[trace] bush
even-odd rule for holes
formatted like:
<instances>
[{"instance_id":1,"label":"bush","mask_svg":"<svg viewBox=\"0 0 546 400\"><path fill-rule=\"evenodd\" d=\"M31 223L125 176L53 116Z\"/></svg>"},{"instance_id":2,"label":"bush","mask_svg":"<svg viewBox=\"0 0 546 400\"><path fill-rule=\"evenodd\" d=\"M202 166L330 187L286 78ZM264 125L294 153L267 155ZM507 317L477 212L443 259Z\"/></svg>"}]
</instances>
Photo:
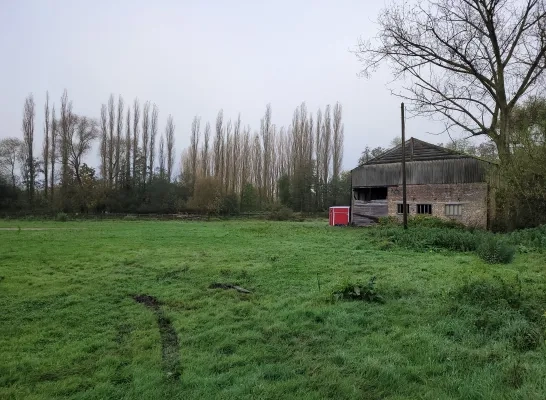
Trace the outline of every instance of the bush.
<instances>
[{"instance_id":1,"label":"bush","mask_svg":"<svg viewBox=\"0 0 546 400\"><path fill-rule=\"evenodd\" d=\"M486 262L490 264L507 264L512 262L514 257L515 251L514 247L499 239L495 236L491 236L484 238L481 243L477 249L477 255L481 258Z\"/></svg>"},{"instance_id":2,"label":"bush","mask_svg":"<svg viewBox=\"0 0 546 400\"><path fill-rule=\"evenodd\" d=\"M443 228L447 228L451 229L455 228L460 229L465 229L465 226L461 223L457 221L424 215L415 215L408 218L408 226L415 227Z\"/></svg>"},{"instance_id":3,"label":"bush","mask_svg":"<svg viewBox=\"0 0 546 400\"><path fill-rule=\"evenodd\" d=\"M234 193L230 193L232 194L226 194L222 199L222 201L220 209L220 213L224 215L238 215L239 213L239 203L238 196Z\"/></svg>"},{"instance_id":4,"label":"bush","mask_svg":"<svg viewBox=\"0 0 546 400\"><path fill-rule=\"evenodd\" d=\"M384 217L380 217L378 222L380 226L399 226L401 223L399 219L397 217L393 216L386 216Z\"/></svg>"},{"instance_id":5,"label":"bush","mask_svg":"<svg viewBox=\"0 0 546 400\"><path fill-rule=\"evenodd\" d=\"M269 219L272 220L281 221L285 221L293 219L293 210L287 207L281 207L281 208L274 210L271 211L269 215Z\"/></svg>"},{"instance_id":6,"label":"bush","mask_svg":"<svg viewBox=\"0 0 546 400\"><path fill-rule=\"evenodd\" d=\"M530 250L542 252L546 250L546 225L543 225L536 228L530 228L512 232L506 236L509 243L516 246L520 247L520 252L527 252Z\"/></svg>"},{"instance_id":7,"label":"bush","mask_svg":"<svg viewBox=\"0 0 546 400\"><path fill-rule=\"evenodd\" d=\"M193 195L188 202L188 208L205 212L209 215L218 214L221 210L222 203L221 190L221 185L217 179L213 177L201 177L196 180Z\"/></svg>"},{"instance_id":8,"label":"bush","mask_svg":"<svg viewBox=\"0 0 546 400\"><path fill-rule=\"evenodd\" d=\"M382 239L389 241L399 246L415 250L425 250L442 248L454 251L475 251L481 239L481 233L467 231L460 229L434 228L417 227L409 230L404 230L400 227L382 227L371 231L373 235L377 236Z\"/></svg>"},{"instance_id":9,"label":"bush","mask_svg":"<svg viewBox=\"0 0 546 400\"><path fill-rule=\"evenodd\" d=\"M384 250L387 251L392 249L394 245L394 243L388 240L385 240L381 242L380 241L379 246L380 250Z\"/></svg>"},{"instance_id":10,"label":"bush","mask_svg":"<svg viewBox=\"0 0 546 400\"><path fill-rule=\"evenodd\" d=\"M57 212L56 218L55 216L56 221L64 222L68 221L69 218L67 214L63 212L59 212L58 214Z\"/></svg>"},{"instance_id":11,"label":"bush","mask_svg":"<svg viewBox=\"0 0 546 400\"><path fill-rule=\"evenodd\" d=\"M138 220L137 216L133 215L125 215L123 219L127 221L136 221Z\"/></svg>"}]
</instances>

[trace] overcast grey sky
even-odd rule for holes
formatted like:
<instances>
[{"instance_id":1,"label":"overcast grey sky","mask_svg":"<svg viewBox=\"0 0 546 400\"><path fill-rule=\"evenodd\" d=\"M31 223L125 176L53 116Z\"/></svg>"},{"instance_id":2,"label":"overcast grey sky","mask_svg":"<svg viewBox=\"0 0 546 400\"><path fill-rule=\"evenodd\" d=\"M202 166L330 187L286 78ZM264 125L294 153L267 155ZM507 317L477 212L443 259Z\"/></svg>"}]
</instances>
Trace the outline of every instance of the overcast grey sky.
<instances>
[{"instance_id":1,"label":"overcast grey sky","mask_svg":"<svg viewBox=\"0 0 546 400\"><path fill-rule=\"evenodd\" d=\"M107 102L110 93L121 94L127 103L137 97L142 101L149 100L159 105L160 133L169 114L174 115L177 153L188 145L192 117L198 115L212 123L219 109L223 108L225 117L235 119L240 111L244 123L257 130L267 103L271 103L274 123L280 126L289 124L295 107L303 101L314 114L319 107L340 101L343 106L345 133L344 168L353 168L364 146L385 146L400 130L399 109L400 99L392 96L386 86L391 78L386 68L368 79L358 78L359 64L349 49L354 48L359 37L372 37L376 31L374 21L384 1L361 0L297 1L282 0L265 2L248 0L218 1L132 0L108 1L0 0L0 117L2 121L0 137L21 136L21 121L24 99L32 91L37 104L36 149L42 147L43 107L46 89L57 106L62 92L66 87L76 113L98 118L101 104ZM425 119L413 119L407 122L407 135L434 142L445 141L445 137L432 136L427 133L442 128ZM98 157L94 154L89 156L90 165L97 166Z\"/></svg>"}]
</instances>

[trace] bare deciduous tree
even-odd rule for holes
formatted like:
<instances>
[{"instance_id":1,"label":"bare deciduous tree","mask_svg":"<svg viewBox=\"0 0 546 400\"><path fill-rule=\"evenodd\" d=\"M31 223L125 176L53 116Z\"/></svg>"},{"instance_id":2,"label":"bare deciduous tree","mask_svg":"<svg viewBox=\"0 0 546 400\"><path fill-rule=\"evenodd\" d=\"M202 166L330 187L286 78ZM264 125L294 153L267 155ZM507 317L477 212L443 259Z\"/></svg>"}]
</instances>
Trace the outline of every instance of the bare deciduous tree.
<instances>
[{"instance_id":1,"label":"bare deciduous tree","mask_svg":"<svg viewBox=\"0 0 546 400\"><path fill-rule=\"evenodd\" d=\"M165 177L165 162L166 158L165 149L165 143L164 136L161 136L160 139L158 155L159 161L159 175L162 181Z\"/></svg>"},{"instance_id":2,"label":"bare deciduous tree","mask_svg":"<svg viewBox=\"0 0 546 400\"><path fill-rule=\"evenodd\" d=\"M252 166L251 170L253 174L253 182L254 186L258 189L259 196L258 200L261 206L263 195L263 157L262 146L259 134L255 133L254 135L252 153Z\"/></svg>"},{"instance_id":3,"label":"bare deciduous tree","mask_svg":"<svg viewBox=\"0 0 546 400\"><path fill-rule=\"evenodd\" d=\"M147 175L147 167L149 144L149 126L150 128L149 113L150 105L149 101L146 101L143 108L142 131L142 183L145 184Z\"/></svg>"},{"instance_id":4,"label":"bare deciduous tree","mask_svg":"<svg viewBox=\"0 0 546 400\"><path fill-rule=\"evenodd\" d=\"M232 127L232 123L229 119L225 127L225 137L222 142L221 153L221 168L220 181L222 184L221 188L223 193L227 193L229 189L230 173L228 160L229 158L229 153L231 145L232 140L231 135Z\"/></svg>"},{"instance_id":5,"label":"bare deciduous tree","mask_svg":"<svg viewBox=\"0 0 546 400\"><path fill-rule=\"evenodd\" d=\"M201 157L201 161L202 165L201 167L203 176L207 177L210 176L210 159L209 161L210 155L210 138L211 128L210 123L207 122L205 127L204 134L204 140Z\"/></svg>"},{"instance_id":6,"label":"bare deciduous tree","mask_svg":"<svg viewBox=\"0 0 546 400\"><path fill-rule=\"evenodd\" d=\"M117 125L115 143L115 152L114 173L115 183L118 188L119 186L121 162L121 146L122 142L123 122L123 118L124 102L121 94L118 99L117 116Z\"/></svg>"},{"instance_id":7,"label":"bare deciduous tree","mask_svg":"<svg viewBox=\"0 0 546 400\"><path fill-rule=\"evenodd\" d=\"M242 142L240 147L241 151L240 160L240 170L241 192L249 181L250 171L252 156L250 144L250 127L246 127L244 131L242 137Z\"/></svg>"},{"instance_id":8,"label":"bare deciduous tree","mask_svg":"<svg viewBox=\"0 0 546 400\"><path fill-rule=\"evenodd\" d=\"M150 135L150 147L148 155L149 157L149 181L151 181L153 177L154 166L155 150L155 142L158 130L158 108L155 103L152 108L151 122Z\"/></svg>"},{"instance_id":9,"label":"bare deciduous tree","mask_svg":"<svg viewBox=\"0 0 546 400\"><path fill-rule=\"evenodd\" d=\"M194 187L197 173L197 165L198 151L200 131L200 117L195 116L192 123L190 141L190 151L189 153L190 171L191 176L189 180L190 188L192 192Z\"/></svg>"},{"instance_id":10,"label":"bare deciduous tree","mask_svg":"<svg viewBox=\"0 0 546 400\"><path fill-rule=\"evenodd\" d=\"M67 91L65 90L61 98L60 135L61 166L61 171L62 175L61 188L63 200L67 200L67 192L69 181L69 146L68 141L71 129L72 129L75 122L74 116L72 112L72 102L68 101Z\"/></svg>"},{"instance_id":11,"label":"bare deciduous tree","mask_svg":"<svg viewBox=\"0 0 546 400\"><path fill-rule=\"evenodd\" d=\"M140 111L140 106L139 101L136 97L133 104L133 141L132 146L133 150L132 159L132 166L133 186L135 186L137 177L137 172L136 174L138 163L137 156L138 158L139 140L139 133Z\"/></svg>"},{"instance_id":12,"label":"bare deciduous tree","mask_svg":"<svg viewBox=\"0 0 546 400\"><path fill-rule=\"evenodd\" d=\"M344 128L341 121L342 119L342 107L338 101L333 108L333 132L332 155L332 163L333 167L332 172L332 204L337 205L336 200L337 202L339 187L339 182L341 171L341 165L343 153Z\"/></svg>"},{"instance_id":13,"label":"bare deciduous tree","mask_svg":"<svg viewBox=\"0 0 546 400\"><path fill-rule=\"evenodd\" d=\"M230 167L231 171L230 175L232 176L230 189L230 193L236 193L239 183L239 173L238 169L240 156L241 120L241 115L239 114L236 122L234 126L234 130L232 143L231 156L230 155L231 160L227 160L230 162Z\"/></svg>"},{"instance_id":14,"label":"bare deciduous tree","mask_svg":"<svg viewBox=\"0 0 546 400\"><path fill-rule=\"evenodd\" d=\"M322 155L321 159L322 165L322 172L323 194L322 192L323 200L323 205L326 200L327 190L326 192L328 181L329 183L330 164L332 157L331 122L330 105L327 105L324 112L324 117L323 124L321 130L321 136L322 134L321 143Z\"/></svg>"},{"instance_id":15,"label":"bare deciduous tree","mask_svg":"<svg viewBox=\"0 0 546 400\"><path fill-rule=\"evenodd\" d=\"M125 184L126 188L130 188L131 174L131 108L129 103L127 110L126 123L125 149Z\"/></svg>"},{"instance_id":16,"label":"bare deciduous tree","mask_svg":"<svg viewBox=\"0 0 546 400\"><path fill-rule=\"evenodd\" d=\"M114 172L115 164L114 166L115 146L114 134L115 126L115 117L116 119L115 110L114 97L111 93L108 103L108 127L109 131L108 150L108 180L109 188L113 186Z\"/></svg>"},{"instance_id":17,"label":"bare deciduous tree","mask_svg":"<svg viewBox=\"0 0 546 400\"><path fill-rule=\"evenodd\" d=\"M68 162L72 169L77 182L81 188L83 185L80 170L83 156L90 150L93 141L97 138L98 134L97 125L95 121L86 117L79 117L72 115L73 120L68 131L68 135L66 139L68 150Z\"/></svg>"},{"instance_id":18,"label":"bare deciduous tree","mask_svg":"<svg viewBox=\"0 0 546 400\"><path fill-rule=\"evenodd\" d=\"M56 152L56 146L58 138L56 114L55 111L55 107L54 104L52 108L51 121L52 119L51 126L51 152L50 156L51 162L51 172L50 181L51 189L50 191L51 199L54 200L55 174L55 168L57 155Z\"/></svg>"},{"instance_id":19,"label":"bare deciduous tree","mask_svg":"<svg viewBox=\"0 0 546 400\"><path fill-rule=\"evenodd\" d=\"M470 135L485 134L495 142L501 162L510 161L510 145L509 122L511 114L518 102L527 95L536 91L544 82L544 71L546 67L546 0L430 0L425 2L393 4L381 12L378 19L379 31L377 43L360 40L356 53L363 66L362 75L368 75L385 62L393 69L394 77L406 82L402 90L394 93L413 103L411 111L433 117L440 116L449 132L453 127Z\"/></svg>"},{"instance_id":20,"label":"bare deciduous tree","mask_svg":"<svg viewBox=\"0 0 546 400\"><path fill-rule=\"evenodd\" d=\"M221 155L223 136L223 110L219 110L216 121L216 126L214 146L214 176L219 177L221 172L221 167L220 169L221 161Z\"/></svg>"},{"instance_id":21,"label":"bare deciduous tree","mask_svg":"<svg viewBox=\"0 0 546 400\"><path fill-rule=\"evenodd\" d=\"M20 139L16 138L7 138L0 140L0 174L3 175L8 176L14 189L17 185L17 176L15 172L16 167L18 159L24 144Z\"/></svg>"},{"instance_id":22,"label":"bare deciduous tree","mask_svg":"<svg viewBox=\"0 0 546 400\"><path fill-rule=\"evenodd\" d=\"M272 152L271 127L271 117L272 119L271 105L267 103L265 114L261 121L261 127L260 131L262 139L263 157L263 176L262 180L264 187L264 193L265 197L269 202L271 199L271 190L270 173Z\"/></svg>"},{"instance_id":23,"label":"bare deciduous tree","mask_svg":"<svg viewBox=\"0 0 546 400\"><path fill-rule=\"evenodd\" d=\"M44 108L44 143L43 150L44 172L44 195L47 200L48 194L48 173L49 163L50 145L49 138L50 140L49 129L50 128L49 121L50 114L49 113L49 95L46 91L46 102Z\"/></svg>"},{"instance_id":24,"label":"bare deciduous tree","mask_svg":"<svg viewBox=\"0 0 546 400\"><path fill-rule=\"evenodd\" d=\"M342 107L339 102L335 104L333 111L333 139L332 154L333 176L336 180L339 178L341 171L341 165L343 154L343 144L344 128L342 122Z\"/></svg>"},{"instance_id":25,"label":"bare deciduous tree","mask_svg":"<svg viewBox=\"0 0 546 400\"><path fill-rule=\"evenodd\" d=\"M22 129L24 141L25 171L26 171L25 178L29 198L29 202L32 206L33 202L35 181L35 163L33 151L34 132L35 105L32 93L25 100L23 116Z\"/></svg>"},{"instance_id":26,"label":"bare deciduous tree","mask_svg":"<svg viewBox=\"0 0 546 400\"><path fill-rule=\"evenodd\" d=\"M101 135L100 148L101 170L101 175L105 185L108 181L108 125L107 106L104 104L102 104L101 109Z\"/></svg>"},{"instance_id":27,"label":"bare deciduous tree","mask_svg":"<svg viewBox=\"0 0 546 400\"><path fill-rule=\"evenodd\" d=\"M315 168L316 172L315 177L315 190L316 196L315 202L317 211L323 207L321 196L323 181L322 177L323 169L323 161L322 163L323 151L322 149L323 145L323 139L321 131L322 127L322 112L320 107L317 112L316 130L315 139Z\"/></svg>"},{"instance_id":28,"label":"bare deciduous tree","mask_svg":"<svg viewBox=\"0 0 546 400\"><path fill-rule=\"evenodd\" d=\"M174 164L174 159L175 155L174 148L175 139L174 136L175 126L173 122L173 119L171 115L168 116L165 134L166 138L167 153L166 157L167 169L167 179L170 183L171 180Z\"/></svg>"}]
</instances>

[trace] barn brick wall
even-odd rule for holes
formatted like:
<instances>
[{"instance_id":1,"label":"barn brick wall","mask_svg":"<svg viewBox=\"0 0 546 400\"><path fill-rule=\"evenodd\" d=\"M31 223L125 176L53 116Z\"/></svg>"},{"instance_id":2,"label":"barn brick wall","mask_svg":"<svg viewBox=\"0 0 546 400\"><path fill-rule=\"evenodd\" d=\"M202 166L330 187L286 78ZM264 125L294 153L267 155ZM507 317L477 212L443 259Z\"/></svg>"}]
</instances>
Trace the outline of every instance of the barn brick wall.
<instances>
[{"instance_id":1,"label":"barn brick wall","mask_svg":"<svg viewBox=\"0 0 546 400\"><path fill-rule=\"evenodd\" d=\"M487 205L488 187L487 183L465 183L463 184L437 184L407 185L407 202L409 205L410 215L417 215L417 204L432 204L432 215L440 218L457 220L466 225L483 228L487 228ZM389 187L388 196L388 213L392 216L397 216L397 204L402 203L402 185ZM462 216L458 217L447 217L445 214L445 204L462 204Z\"/></svg>"}]
</instances>

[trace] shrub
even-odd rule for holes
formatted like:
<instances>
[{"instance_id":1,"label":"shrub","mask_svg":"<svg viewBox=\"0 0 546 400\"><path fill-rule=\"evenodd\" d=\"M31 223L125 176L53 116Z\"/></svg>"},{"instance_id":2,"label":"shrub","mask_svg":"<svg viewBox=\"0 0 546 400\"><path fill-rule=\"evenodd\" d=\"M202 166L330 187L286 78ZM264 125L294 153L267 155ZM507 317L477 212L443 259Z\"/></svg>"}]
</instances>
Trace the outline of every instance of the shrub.
<instances>
[{"instance_id":1,"label":"shrub","mask_svg":"<svg viewBox=\"0 0 546 400\"><path fill-rule=\"evenodd\" d=\"M378 222L380 226L398 226L400 225L400 221L397 217L393 216L386 216L384 217L380 217Z\"/></svg>"},{"instance_id":2,"label":"shrub","mask_svg":"<svg viewBox=\"0 0 546 400\"><path fill-rule=\"evenodd\" d=\"M137 216L133 215L125 215L123 219L127 221L136 221L138 220Z\"/></svg>"},{"instance_id":3,"label":"shrub","mask_svg":"<svg viewBox=\"0 0 546 400\"><path fill-rule=\"evenodd\" d=\"M499 239L495 236L489 236L483 239L481 243L478 247L477 252L478 256L486 262L490 264L507 264L512 262L514 255L515 251L514 247Z\"/></svg>"},{"instance_id":4,"label":"shrub","mask_svg":"<svg viewBox=\"0 0 546 400\"><path fill-rule=\"evenodd\" d=\"M373 235L385 240L389 241L399 246L415 250L425 250L442 248L455 251L472 251L476 250L482 234L477 232L473 233L469 231L458 229L434 228L416 227L409 230L404 230L399 227L382 227L371 231Z\"/></svg>"},{"instance_id":5,"label":"shrub","mask_svg":"<svg viewBox=\"0 0 546 400\"><path fill-rule=\"evenodd\" d=\"M465 252L466 251L473 251L477 248L480 238L479 236L467 231L452 229L444 229L436 231L431 240L433 248L434 247L444 248L449 250Z\"/></svg>"},{"instance_id":6,"label":"shrub","mask_svg":"<svg viewBox=\"0 0 546 400\"><path fill-rule=\"evenodd\" d=\"M385 250L385 251L393 249L394 243L388 240L385 240L381 242L380 241L379 246L380 250Z\"/></svg>"},{"instance_id":7,"label":"shrub","mask_svg":"<svg viewBox=\"0 0 546 400\"><path fill-rule=\"evenodd\" d=\"M546 225L543 225L536 228L525 229L517 231L512 232L506 236L508 241L519 248L520 252L525 252L530 250L542 252L542 251L546 250Z\"/></svg>"},{"instance_id":8,"label":"shrub","mask_svg":"<svg viewBox=\"0 0 546 400\"><path fill-rule=\"evenodd\" d=\"M221 191L221 185L217 179L213 177L201 177L196 180L193 195L188 202L188 207L195 210L199 210L207 213L208 215L217 214L221 211L222 202Z\"/></svg>"},{"instance_id":9,"label":"shrub","mask_svg":"<svg viewBox=\"0 0 546 400\"><path fill-rule=\"evenodd\" d=\"M57 221L64 222L68 221L69 218L67 214L63 212L58 212L60 213L57 213L55 218L56 220Z\"/></svg>"},{"instance_id":10,"label":"shrub","mask_svg":"<svg viewBox=\"0 0 546 400\"><path fill-rule=\"evenodd\" d=\"M375 283L376 277L372 277L367 284L357 283L348 283L344 284L332 292L332 298L335 300L360 300L369 302L373 302L384 303L383 297L378 294L375 288Z\"/></svg>"},{"instance_id":11,"label":"shrub","mask_svg":"<svg viewBox=\"0 0 546 400\"><path fill-rule=\"evenodd\" d=\"M224 196L223 196L220 209L220 213L226 215L238 215L239 213L239 201L238 197L235 193L231 193Z\"/></svg>"},{"instance_id":12,"label":"shrub","mask_svg":"<svg viewBox=\"0 0 546 400\"><path fill-rule=\"evenodd\" d=\"M408 226L417 227L442 228L447 228L451 229L455 228L460 229L465 229L465 226L461 223L457 221L424 215L413 215L408 220Z\"/></svg>"},{"instance_id":13,"label":"shrub","mask_svg":"<svg viewBox=\"0 0 546 400\"><path fill-rule=\"evenodd\" d=\"M287 207L280 207L282 208L272 210L269 215L269 220L284 221L291 220L293 217L293 210Z\"/></svg>"}]
</instances>

